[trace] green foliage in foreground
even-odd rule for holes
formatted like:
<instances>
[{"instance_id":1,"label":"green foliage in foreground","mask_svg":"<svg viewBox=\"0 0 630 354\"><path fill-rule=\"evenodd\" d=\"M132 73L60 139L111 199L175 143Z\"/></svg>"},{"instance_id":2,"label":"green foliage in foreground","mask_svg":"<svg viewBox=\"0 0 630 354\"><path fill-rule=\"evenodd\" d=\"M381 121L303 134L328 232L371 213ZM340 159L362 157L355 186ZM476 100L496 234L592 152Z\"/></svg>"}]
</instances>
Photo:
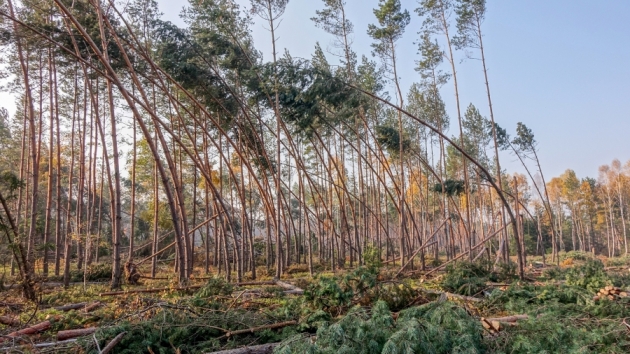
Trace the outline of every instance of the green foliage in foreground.
<instances>
[{"instance_id":1,"label":"green foliage in foreground","mask_svg":"<svg viewBox=\"0 0 630 354\"><path fill-rule=\"evenodd\" d=\"M321 277L307 288L304 295L304 299L309 307L316 310L323 310L336 316L345 312L351 307L358 304L367 306L383 300L391 309L396 310L407 308L418 295L417 290L413 289L408 282L385 282L379 281L379 270L374 267L361 267L342 276L336 277Z\"/></svg>"},{"instance_id":2,"label":"green foliage in foreground","mask_svg":"<svg viewBox=\"0 0 630 354\"><path fill-rule=\"evenodd\" d=\"M317 331L317 339L313 344L310 338L299 335L287 340L274 351L278 354L295 354L299 353L328 354L338 353L349 354L446 353L484 353L481 324L472 317L462 308L451 302L435 302L401 311L396 320L384 301L378 301L370 311L360 307L355 307L337 323L324 322Z\"/></svg>"},{"instance_id":3,"label":"green foliage in foreground","mask_svg":"<svg viewBox=\"0 0 630 354\"><path fill-rule=\"evenodd\" d=\"M630 336L622 321L630 316L630 299L593 301L593 288L608 284L624 287L630 286L630 276L621 274L607 274L599 260L589 259L583 264L567 269L557 268L546 275L550 282L543 285L515 281L507 290L494 289L481 303L461 304L440 299L420 306L414 306L418 299L426 301L419 290L407 283L384 279L376 267L360 267L350 272L332 277L320 277L307 286L303 297L281 297L276 294L270 299L258 299L259 305L253 308L235 306L231 295L235 289L221 278L212 278L190 298L158 302L97 332L100 347L123 330L128 333L116 348L119 354L148 352L148 347L155 353L197 353L283 341L275 351L282 354L301 353L319 354L338 353L353 354L474 353L630 353ZM474 283L485 288L485 281L504 281L512 279L508 268L494 271L490 264L461 262L449 268L440 285L450 291L472 293ZM482 328L479 317L496 317L526 313L530 318L492 335ZM227 336L225 332L282 322L295 319L298 324L281 329ZM97 353L93 340L83 344L86 353Z\"/></svg>"},{"instance_id":4,"label":"green foliage in foreground","mask_svg":"<svg viewBox=\"0 0 630 354\"><path fill-rule=\"evenodd\" d=\"M126 322L114 327L104 329L96 337L106 339L101 343L101 347L120 332L127 332L121 343L116 346L116 353L127 354L146 353L148 347L155 353L165 354L170 353L199 353L243 346L253 342L264 343L281 341L288 336L295 335L295 327L287 327L279 331L267 330L227 338L225 330L236 330L273 323L277 320L271 316L256 312L236 309L231 311L219 310L206 310L200 313L201 308L183 304L163 305L153 314L151 319L137 323ZM88 353L99 353L93 346L88 348Z\"/></svg>"},{"instance_id":5,"label":"green foliage in foreground","mask_svg":"<svg viewBox=\"0 0 630 354\"><path fill-rule=\"evenodd\" d=\"M626 353L630 351L630 342L627 330L622 323L623 319L630 316L630 303L624 300L613 302L607 300L594 302L590 291L576 285L549 285L537 287L532 285L514 286L505 291L495 290L485 303L486 311L491 313L528 314L530 318L525 321L520 321L518 326L508 328L495 337L489 336L485 338L490 352L495 353Z\"/></svg>"},{"instance_id":6,"label":"green foliage in foreground","mask_svg":"<svg viewBox=\"0 0 630 354\"><path fill-rule=\"evenodd\" d=\"M594 294L606 285L610 285L611 281L604 269L603 263L599 260L589 259L583 266L573 267L568 270L566 276L566 281L568 285L574 285L588 290Z\"/></svg>"},{"instance_id":7,"label":"green foliage in foreground","mask_svg":"<svg viewBox=\"0 0 630 354\"><path fill-rule=\"evenodd\" d=\"M519 321L518 326L506 328L495 336L481 329L478 317L472 316L464 308L450 301L438 301L400 311L397 318L389 311L386 302L378 301L371 310L358 306L351 309L348 314L335 322L322 317L314 341L309 336L297 335L284 341L276 350L276 354L310 353L315 354L342 353L351 354L438 353L630 353L630 338L622 320L630 316L630 301L623 300L614 302L607 301L593 302L591 292L578 286L557 285L536 286L530 285L520 286L514 285L505 291L495 290L483 304L480 310L492 314L529 314L529 320Z\"/></svg>"},{"instance_id":8,"label":"green foliage in foreground","mask_svg":"<svg viewBox=\"0 0 630 354\"><path fill-rule=\"evenodd\" d=\"M124 338L116 347L116 353L125 354L145 353L151 351L156 354L179 353L198 353L242 346L255 342L260 344L278 342L297 333L295 325L278 330L262 330L255 333L227 336L228 331L242 330L284 321L295 320L295 315L288 311L284 301L277 310L259 311L237 308L232 308L233 300L230 296L234 287L221 278L212 278L191 297L172 302L162 301L154 304L134 315L130 313L126 320L113 326L107 327L97 333L97 338L102 341L101 346L121 332L126 332ZM87 353L99 353L93 342L87 342L85 348Z\"/></svg>"}]
</instances>

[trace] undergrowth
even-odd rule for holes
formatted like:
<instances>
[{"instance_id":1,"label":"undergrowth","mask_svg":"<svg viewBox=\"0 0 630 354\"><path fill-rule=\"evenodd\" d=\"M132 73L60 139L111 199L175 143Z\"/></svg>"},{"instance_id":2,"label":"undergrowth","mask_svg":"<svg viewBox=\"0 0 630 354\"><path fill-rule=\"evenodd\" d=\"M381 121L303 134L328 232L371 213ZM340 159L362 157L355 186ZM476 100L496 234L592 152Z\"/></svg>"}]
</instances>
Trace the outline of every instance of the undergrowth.
<instances>
[{"instance_id":1,"label":"undergrowth","mask_svg":"<svg viewBox=\"0 0 630 354\"><path fill-rule=\"evenodd\" d=\"M478 294L487 288L486 282L511 281L515 279L514 274L515 265L511 263L507 264L501 263L497 265L497 270L494 270L494 265L490 262L485 260L477 262L460 262L447 266L445 275L440 282L442 288L450 292L468 296L472 296Z\"/></svg>"},{"instance_id":2,"label":"undergrowth","mask_svg":"<svg viewBox=\"0 0 630 354\"><path fill-rule=\"evenodd\" d=\"M327 354L340 353L351 354L436 353L484 353L481 325L462 308L450 302L434 302L400 311L396 319L384 301L377 301L371 310L358 306L351 309L349 313L336 323L323 322L317 332L314 343L309 336L299 335L288 339L273 352L277 354L296 354L300 353Z\"/></svg>"},{"instance_id":3,"label":"undergrowth","mask_svg":"<svg viewBox=\"0 0 630 354\"><path fill-rule=\"evenodd\" d=\"M262 310L233 307L235 301L231 296L234 287L220 278L212 278L191 297L172 301L158 301L134 314L130 314L122 321L100 331L97 336L102 339L101 346L119 333L126 332L122 342L116 346L116 353L127 354L149 352L164 354L169 353L195 353L236 347L255 342L260 344L270 342L277 342L296 333L296 326L289 326L279 330L262 330L257 332L230 336L228 332L297 319L294 313L285 309L282 302L278 302L279 308ZM99 353L93 342L86 349L88 353Z\"/></svg>"},{"instance_id":4,"label":"undergrowth","mask_svg":"<svg viewBox=\"0 0 630 354\"><path fill-rule=\"evenodd\" d=\"M112 298L110 303L89 314L73 311L63 313L53 309L59 305L83 301L93 301L104 286L76 287L45 294L40 301L45 309L25 308L19 320L36 322L50 319L54 331L94 326L102 328L94 335L101 348L119 333L127 332L114 351L121 354L139 353L203 353L258 344L282 342L274 353L349 354L418 353L630 353L630 337L623 321L630 316L630 300L626 298L594 301L593 297L600 288L611 285L627 288L630 283L630 274L623 272L608 273L600 260L576 253L570 256L578 261L570 267L551 267L535 282L517 281L512 264L496 266L489 262L461 262L448 266L443 276L429 283L396 280L375 261L345 273L300 280L295 284L306 290L303 296L286 296L283 288L272 286L258 287L255 300L242 295L237 287L218 277L209 279L205 285L193 292L165 292L158 295L135 294ZM526 313L529 318L492 334L481 326L480 317L492 318ZM439 300L429 302L424 291L416 286L426 286L482 299L478 302ZM277 329L264 329L232 335L231 331L251 329L288 321L296 322ZM93 338L79 342L84 353L99 353Z\"/></svg>"},{"instance_id":5,"label":"undergrowth","mask_svg":"<svg viewBox=\"0 0 630 354\"><path fill-rule=\"evenodd\" d=\"M487 315L499 313L512 314L528 314L530 319L519 322L518 326L509 327L495 336L486 336L486 343L491 353L627 353L630 349L628 331L622 323L624 318L630 317L630 301L623 299L616 301L601 300L594 302L592 289L611 280L603 272L601 262L589 260L585 265L569 269L561 274L567 283L557 284L513 286L504 291L495 290L484 303L481 311Z\"/></svg>"},{"instance_id":6,"label":"undergrowth","mask_svg":"<svg viewBox=\"0 0 630 354\"><path fill-rule=\"evenodd\" d=\"M378 269L374 267L361 267L344 275L335 277L319 277L316 282L310 285L304 293L304 299L311 308L323 310L336 316L346 311L351 307L357 304L367 306L378 301L383 301L394 310L398 310L408 307L419 295L418 291L412 288L409 281L384 281L380 279Z\"/></svg>"},{"instance_id":7,"label":"undergrowth","mask_svg":"<svg viewBox=\"0 0 630 354\"><path fill-rule=\"evenodd\" d=\"M101 281L105 282L111 280L112 274L112 268L111 264L100 263L102 264L93 264L88 266L87 269L75 270L71 271L71 282L84 282L84 274L86 271L85 278L86 281L95 282Z\"/></svg>"}]
</instances>

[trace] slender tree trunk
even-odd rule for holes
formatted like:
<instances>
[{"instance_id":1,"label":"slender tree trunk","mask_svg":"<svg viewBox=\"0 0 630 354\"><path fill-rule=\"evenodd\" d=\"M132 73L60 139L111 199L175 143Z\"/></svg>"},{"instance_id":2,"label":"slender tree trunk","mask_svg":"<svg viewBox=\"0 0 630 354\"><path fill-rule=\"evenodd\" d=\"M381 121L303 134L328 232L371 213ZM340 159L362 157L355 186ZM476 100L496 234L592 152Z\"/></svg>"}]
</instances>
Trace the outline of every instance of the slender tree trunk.
<instances>
[{"instance_id":1,"label":"slender tree trunk","mask_svg":"<svg viewBox=\"0 0 630 354\"><path fill-rule=\"evenodd\" d=\"M49 271L48 266L49 262L48 258L49 252L50 231L52 218L51 219L53 192L53 177L54 131L54 126L53 79L53 62L52 51L49 47L48 53L49 69L49 109L50 113L49 126L48 165L47 187L46 208L44 234L43 275L48 276Z\"/></svg>"}]
</instances>

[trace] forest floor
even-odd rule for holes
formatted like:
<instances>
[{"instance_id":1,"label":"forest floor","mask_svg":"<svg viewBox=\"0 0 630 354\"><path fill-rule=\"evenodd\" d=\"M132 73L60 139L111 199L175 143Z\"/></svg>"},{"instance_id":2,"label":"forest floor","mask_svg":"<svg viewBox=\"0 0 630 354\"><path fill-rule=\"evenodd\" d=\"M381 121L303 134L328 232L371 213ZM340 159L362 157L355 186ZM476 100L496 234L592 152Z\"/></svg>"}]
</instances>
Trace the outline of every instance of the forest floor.
<instances>
[{"instance_id":1,"label":"forest floor","mask_svg":"<svg viewBox=\"0 0 630 354\"><path fill-rule=\"evenodd\" d=\"M529 257L525 281L520 281L514 275L513 266L494 267L486 261L471 263L463 261L423 277L423 272L399 272L399 266L375 264L337 272L321 272L311 279L305 265L292 266L280 281L272 279L261 266L256 282L228 283L218 277L202 277L203 269L199 268L189 287L181 288L168 278L172 274L165 265L161 270L160 279L141 279L139 285L124 285L122 292L112 292L105 281L109 276L107 266L93 266L88 273L89 283L75 283L66 289L51 280L40 284L40 300L38 304L24 302L9 278L4 280L0 294L0 352L17 353L203 353L349 353L630 353L630 258L596 258L587 253L569 252L560 256L560 265L543 265L537 257ZM73 279L79 281L84 277L77 273Z\"/></svg>"}]
</instances>

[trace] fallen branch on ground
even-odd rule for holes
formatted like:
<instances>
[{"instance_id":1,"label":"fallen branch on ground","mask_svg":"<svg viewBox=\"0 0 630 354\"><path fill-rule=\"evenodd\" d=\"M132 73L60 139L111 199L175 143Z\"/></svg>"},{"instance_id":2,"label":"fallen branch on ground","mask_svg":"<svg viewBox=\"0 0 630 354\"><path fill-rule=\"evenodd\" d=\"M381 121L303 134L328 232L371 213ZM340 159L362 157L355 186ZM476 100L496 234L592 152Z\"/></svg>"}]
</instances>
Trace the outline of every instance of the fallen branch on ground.
<instances>
[{"instance_id":1,"label":"fallen branch on ground","mask_svg":"<svg viewBox=\"0 0 630 354\"><path fill-rule=\"evenodd\" d=\"M59 341L63 341L69 339L85 336L95 333L98 328L99 327L89 327L91 328L87 328L59 331L57 334L57 340Z\"/></svg>"},{"instance_id":2,"label":"fallen branch on ground","mask_svg":"<svg viewBox=\"0 0 630 354\"><path fill-rule=\"evenodd\" d=\"M127 332L122 332L119 334L106 345L100 353L101 354L106 354L110 352L123 338Z\"/></svg>"},{"instance_id":3,"label":"fallen branch on ground","mask_svg":"<svg viewBox=\"0 0 630 354\"><path fill-rule=\"evenodd\" d=\"M104 304L99 301L97 301L85 307L83 310L84 313L88 313L102 306Z\"/></svg>"},{"instance_id":4,"label":"fallen branch on ground","mask_svg":"<svg viewBox=\"0 0 630 354\"><path fill-rule=\"evenodd\" d=\"M0 343L6 342L10 339L24 335L32 335L47 330L51 327L51 321L45 321L40 323L39 323L21 330L7 334L6 336L0 337Z\"/></svg>"},{"instance_id":5,"label":"fallen branch on ground","mask_svg":"<svg viewBox=\"0 0 630 354\"><path fill-rule=\"evenodd\" d=\"M81 302L83 303L70 304L57 307L53 308L58 311L62 311L66 312L66 311L82 309L86 307L87 305L87 303L86 302Z\"/></svg>"}]
</instances>

